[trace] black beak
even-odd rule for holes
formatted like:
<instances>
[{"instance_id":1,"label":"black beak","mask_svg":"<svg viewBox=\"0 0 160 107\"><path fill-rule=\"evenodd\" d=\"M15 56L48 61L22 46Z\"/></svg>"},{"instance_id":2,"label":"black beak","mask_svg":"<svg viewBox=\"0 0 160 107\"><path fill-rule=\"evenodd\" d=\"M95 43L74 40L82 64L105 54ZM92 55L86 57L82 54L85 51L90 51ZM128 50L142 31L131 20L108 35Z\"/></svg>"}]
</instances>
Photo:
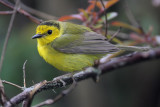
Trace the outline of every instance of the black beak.
<instances>
[{"instance_id":1,"label":"black beak","mask_svg":"<svg viewBox=\"0 0 160 107\"><path fill-rule=\"evenodd\" d=\"M32 39L40 38L44 35L40 34L37 34L33 36Z\"/></svg>"}]
</instances>

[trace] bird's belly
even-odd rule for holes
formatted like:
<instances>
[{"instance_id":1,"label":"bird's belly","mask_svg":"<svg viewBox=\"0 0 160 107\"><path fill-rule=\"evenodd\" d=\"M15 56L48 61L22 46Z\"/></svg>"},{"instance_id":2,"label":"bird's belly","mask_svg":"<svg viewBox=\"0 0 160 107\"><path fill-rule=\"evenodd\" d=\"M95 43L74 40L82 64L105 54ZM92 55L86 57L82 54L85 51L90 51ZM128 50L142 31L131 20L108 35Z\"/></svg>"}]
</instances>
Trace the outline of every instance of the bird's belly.
<instances>
[{"instance_id":1,"label":"bird's belly","mask_svg":"<svg viewBox=\"0 0 160 107\"><path fill-rule=\"evenodd\" d=\"M70 72L83 70L83 68L90 66L92 66L93 65L95 60L100 58L101 57L103 56L101 55L96 55L80 54L68 54L59 52L52 48L47 46L48 47L38 47L39 54L45 59L45 61L52 65L58 69L62 71L65 71Z\"/></svg>"}]
</instances>

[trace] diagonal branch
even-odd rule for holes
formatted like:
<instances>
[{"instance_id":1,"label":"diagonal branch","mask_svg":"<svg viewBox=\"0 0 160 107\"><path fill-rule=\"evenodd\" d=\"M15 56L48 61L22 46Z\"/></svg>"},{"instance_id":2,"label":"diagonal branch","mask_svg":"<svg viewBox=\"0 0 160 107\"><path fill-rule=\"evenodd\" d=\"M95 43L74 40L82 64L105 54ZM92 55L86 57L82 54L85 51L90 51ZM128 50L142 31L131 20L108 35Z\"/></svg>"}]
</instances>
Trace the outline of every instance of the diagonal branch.
<instances>
[{"instance_id":1,"label":"diagonal branch","mask_svg":"<svg viewBox=\"0 0 160 107\"><path fill-rule=\"evenodd\" d=\"M13 11L0 11L0 15L4 15L13 14Z\"/></svg>"},{"instance_id":2,"label":"diagonal branch","mask_svg":"<svg viewBox=\"0 0 160 107\"><path fill-rule=\"evenodd\" d=\"M17 0L15 6L14 8L13 6L14 11L13 9L13 14L12 14L8 29L5 39L2 51L1 55L0 64L0 72L1 74L4 59L7 47L9 38L10 38L10 34L12 29L14 20L16 15L17 10L19 6L20 0ZM1 79L0 80L0 99L3 106L3 102L4 104L7 100L5 94L3 85Z\"/></svg>"},{"instance_id":3,"label":"diagonal branch","mask_svg":"<svg viewBox=\"0 0 160 107\"><path fill-rule=\"evenodd\" d=\"M23 3L22 2L20 3L22 8L23 9L32 14L36 16L40 17L44 19L50 20L53 19L51 20L55 19L53 20L58 20L58 17L53 16L49 14L36 10L30 7L29 7Z\"/></svg>"},{"instance_id":4,"label":"diagonal branch","mask_svg":"<svg viewBox=\"0 0 160 107\"><path fill-rule=\"evenodd\" d=\"M18 85L11 82L5 80L1 80L2 82L3 83L11 85L18 88L22 90L25 88Z\"/></svg>"},{"instance_id":5,"label":"diagonal branch","mask_svg":"<svg viewBox=\"0 0 160 107\"><path fill-rule=\"evenodd\" d=\"M57 96L53 99L47 99L46 101L42 102L41 103L34 106L32 107L39 107L47 105L50 105L55 103L61 99L65 96L68 95L76 86L77 84L74 80L73 83L68 89L64 90Z\"/></svg>"},{"instance_id":6,"label":"diagonal branch","mask_svg":"<svg viewBox=\"0 0 160 107\"><path fill-rule=\"evenodd\" d=\"M124 3L125 12L128 18L132 25L134 25L134 26L139 28L141 30L142 34L145 34L144 30L140 24L138 22L132 12L128 5L127 0L125 0Z\"/></svg>"},{"instance_id":7,"label":"diagonal branch","mask_svg":"<svg viewBox=\"0 0 160 107\"><path fill-rule=\"evenodd\" d=\"M18 8L19 2L21 0L17 0L15 7L12 8L14 8L13 13L11 17L11 18L8 29L5 40L2 52L1 56L0 65L0 73L1 71L3 62L6 50L8 42L12 28L14 19L15 19L15 16Z\"/></svg>"},{"instance_id":8,"label":"diagonal branch","mask_svg":"<svg viewBox=\"0 0 160 107\"><path fill-rule=\"evenodd\" d=\"M36 90L40 90L38 89L45 85L47 81L45 79L44 81L37 84L36 85L32 91L30 91L29 96L27 98L23 103L23 107L30 107L35 93L36 92L38 91Z\"/></svg>"},{"instance_id":9,"label":"diagonal branch","mask_svg":"<svg viewBox=\"0 0 160 107\"><path fill-rule=\"evenodd\" d=\"M102 72L102 75L106 73L110 72L116 69L120 69L119 68L134 64L144 61L148 60L152 60L155 59L160 58L160 48L152 50L151 50L147 52L137 53L132 54L123 56L122 57L114 58L114 59L103 64L101 64L100 63L99 68ZM47 81L47 83L40 88L39 89L36 93L38 93L44 90L55 89L61 87L63 87L63 83L60 80L64 81L67 84L65 85L69 85L73 82L72 78L77 82L90 78L92 78L96 76L95 70L89 68L84 71L79 72L74 74L73 77L71 76L73 75L66 74L62 76L59 77L59 79L55 79L51 81ZM10 107L11 103L15 105L19 104L20 103L28 97L30 92L33 90L36 85L35 85L28 88L19 94L9 100L11 101L5 104L5 107Z\"/></svg>"},{"instance_id":10,"label":"diagonal branch","mask_svg":"<svg viewBox=\"0 0 160 107\"><path fill-rule=\"evenodd\" d=\"M32 16L31 14L24 10L20 8L16 11L24 15L34 22L38 24L41 22L42 22L42 20L37 18L37 17ZM1 3L8 7L12 9L14 9L14 4L11 3L7 0L0 0L0 4Z\"/></svg>"}]
</instances>

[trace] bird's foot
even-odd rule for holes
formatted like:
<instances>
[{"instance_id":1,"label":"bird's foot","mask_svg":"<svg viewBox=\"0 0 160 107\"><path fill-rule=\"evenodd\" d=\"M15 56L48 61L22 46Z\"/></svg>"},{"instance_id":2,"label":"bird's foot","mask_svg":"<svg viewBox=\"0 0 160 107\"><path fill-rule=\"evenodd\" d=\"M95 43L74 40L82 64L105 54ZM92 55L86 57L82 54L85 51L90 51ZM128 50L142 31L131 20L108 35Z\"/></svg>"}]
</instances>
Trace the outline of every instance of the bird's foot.
<instances>
[{"instance_id":1,"label":"bird's foot","mask_svg":"<svg viewBox=\"0 0 160 107\"><path fill-rule=\"evenodd\" d=\"M99 79L99 77L101 73L101 70L97 68L93 67L89 67L84 71L89 72L94 72L95 74L96 75L92 77L95 82L99 82L100 77Z\"/></svg>"}]
</instances>

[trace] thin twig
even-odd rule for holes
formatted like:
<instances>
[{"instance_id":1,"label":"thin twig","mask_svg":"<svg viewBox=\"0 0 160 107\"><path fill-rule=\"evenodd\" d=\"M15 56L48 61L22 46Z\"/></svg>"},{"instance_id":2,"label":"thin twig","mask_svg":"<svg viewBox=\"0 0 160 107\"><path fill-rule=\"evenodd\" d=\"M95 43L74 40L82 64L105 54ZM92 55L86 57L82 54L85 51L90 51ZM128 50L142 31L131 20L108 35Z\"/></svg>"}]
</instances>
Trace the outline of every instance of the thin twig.
<instances>
[{"instance_id":1,"label":"thin twig","mask_svg":"<svg viewBox=\"0 0 160 107\"><path fill-rule=\"evenodd\" d=\"M20 89L23 90L24 88L18 85L8 81L4 80L2 80L3 83L11 85Z\"/></svg>"},{"instance_id":2,"label":"thin twig","mask_svg":"<svg viewBox=\"0 0 160 107\"><path fill-rule=\"evenodd\" d=\"M116 37L120 38L121 39L127 40L131 38L130 37L128 34L121 32L119 32ZM118 31L109 30L108 31L108 35L113 35Z\"/></svg>"},{"instance_id":3,"label":"thin twig","mask_svg":"<svg viewBox=\"0 0 160 107\"><path fill-rule=\"evenodd\" d=\"M27 62L27 60L26 60L23 65L23 78L24 88L26 88L26 75L24 74L26 74L25 70L25 66Z\"/></svg>"},{"instance_id":4,"label":"thin twig","mask_svg":"<svg viewBox=\"0 0 160 107\"><path fill-rule=\"evenodd\" d=\"M38 19L38 18L33 16L29 13L26 11L20 8L17 10L17 11L22 14L29 18L30 20L38 24L40 24L43 20L42 19ZM1 3L8 7L13 9L14 8L14 4L11 3L7 0L0 0L0 4Z\"/></svg>"},{"instance_id":5,"label":"thin twig","mask_svg":"<svg viewBox=\"0 0 160 107\"><path fill-rule=\"evenodd\" d=\"M1 55L0 64L0 72L1 74L4 59L7 47L8 43L8 42L12 28L14 20L16 15L17 9L18 9L20 0L17 0L14 8L13 13L11 17L11 18L8 29L5 39L2 51ZM1 81L1 78L0 81L1 82L0 85L1 85L0 90L1 92L0 95L1 93L0 98L1 96L0 100L1 98L2 102L3 103L7 101L6 98L3 85Z\"/></svg>"},{"instance_id":6,"label":"thin twig","mask_svg":"<svg viewBox=\"0 0 160 107\"><path fill-rule=\"evenodd\" d=\"M145 33L142 27L138 22L134 16L131 10L128 5L127 1L125 0L124 2L124 6L126 14L129 20L133 26L138 27L141 31L143 35Z\"/></svg>"},{"instance_id":7,"label":"thin twig","mask_svg":"<svg viewBox=\"0 0 160 107\"><path fill-rule=\"evenodd\" d=\"M4 104L7 100L4 90L4 87L2 83L2 80L0 78L0 103L3 107Z\"/></svg>"},{"instance_id":8,"label":"thin twig","mask_svg":"<svg viewBox=\"0 0 160 107\"><path fill-rule=\"evenodd\" d=\"M55 103L61 99L65 96L69 94L71 91L72 93L72 91L76 86L77 84L74 80L73 78L73 83L68 89L64 90L57 96L53 99L49 99L43 102L41 102L41 103L34 106L32 107L41 107L46 105L50 105Z\"/></svg>"},{"instance_id":9,"label":"thin twig","mask_svg":"<svg viewBox=\"0 0 160 107\"><path fill-rule=\"evenodd\" d=\"M126 14L128 18L132 25L136 26L137 28L139 25L131 11L129 7L128 8L128 4L126 0L124 2L124 6Z\"/></svg>"},{"instance_id":10,"label":"thin twig","mask_svg":"<svg viewBox=\"0 0 160 107\"><path fill-rule=\"evenodd\" d=\"M26 89L26 77L25 66L27 62L27 60L26 60L23 65L23 81L24 87L23 85L24 89ZM22 104L22 107L25 107L28 103L25 99Z\"/></svg>"},{"instance_id":11,"label":"thin twig","mask_svg":"<svg viewBox=\"0 0 160 107\"><path fill-rule=\"evenodd\" d=\"M8 29L5 40L3 47L2 54L1 53L0 67L0 72L1 72L4 58L5 57L5 53L7 48L8 42L12 28L15 17L19 4L20 0L17 0L14 8L13 13L11 17L11 18Z\"/></svg>"},{"instance_id":12,"label":"thin twig","mask_svg":"<svg viewBox=\"0 0 160 107\"><path fill-rule=\"evenodd\" d=\"M111 38L107 40L110 41L120 32L121 28L121 27L111 36Z\"/></svg>"},{"instance_id":13,"label":"thin twig","mask_svg":"<svg viewBox=\"0 0 160 107\"><path fill-rule=\"evenodd\" d=\"M24 107L30 107L32 102L33 97L35 93L35 91L36 93L38 89L39 90L42 86L46 84L48 82L45 80L42 82L41 82L35 86L33 90L29 93L29 97L24 101L23 106Z\"/></svg>"},{"instance_id":14,"label":"thin twig","mask_svg":"<svg viewBox=\"0 0 160 107\"><path fill-rule=\"evenodd\" d=\"M103 1L104 0L100 0L101 3L104 9L104 14L105 20L104 24L105 26L105 37L107 37L108 26L107 25L108 21L107 23L107 11L105 9L106 9L104 4Z\"/></svg>"},{"instance_id":15,"label":"thin twig","mask_svg":"<svg viewBox=\"0 0 160 107\"><path fill-rule=\"evenodd\" d=\"M21 5L22 9L23 9L32 14L40 17L45 19L50 20L52 19L53 21L53 19L56 20L59 18L54 16L53 16L40 11L34 9L28 6L21 2Z\"/></svg>"}]
</instances>

